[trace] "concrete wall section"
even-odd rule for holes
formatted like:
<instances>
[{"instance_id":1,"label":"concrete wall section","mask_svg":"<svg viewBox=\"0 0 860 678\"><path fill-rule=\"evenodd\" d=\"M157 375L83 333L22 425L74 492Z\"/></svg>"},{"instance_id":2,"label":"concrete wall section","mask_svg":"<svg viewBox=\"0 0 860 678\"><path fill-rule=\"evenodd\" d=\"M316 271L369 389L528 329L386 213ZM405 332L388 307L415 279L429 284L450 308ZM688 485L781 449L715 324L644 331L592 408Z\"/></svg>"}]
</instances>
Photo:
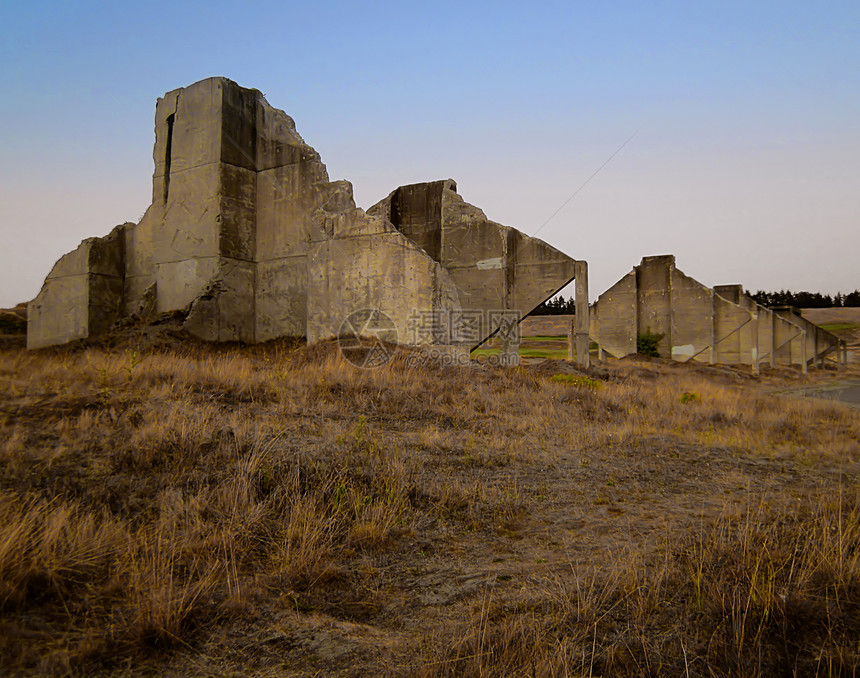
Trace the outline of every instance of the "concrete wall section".
<instances>
[{"instance_id":1,"label":"concrete wall section","mask_svg":"<svg viewBox=\"0 0 860 678\"><path fill-rule=\"evenodd\" d=\"M216 271L202 293L192 301L184 327L194 336L209 341L235 341L255 343L255 320L254 291L256 272L256 264L223 257L218 259Z\"/></svg>"},{"instance_id":2,"label":"concrete wall section","mask_svg":"<svg viewBox=\"0 0 860 678\"><path fill-rule=\"evenodd\" d=\"M208 78L190 86L169 92L158 103L156 109L156 145L154 150L155 176L172 178L173 174L222 161L223 88L236 84L222 78ZM154 203L160 197L163 201L165 193L154 195Z\"/></svg>"},{"instance_id":3,"label":"concrete wall section","mask_svg":"<svg viewBox=\"0 0 860 678\"><path fill-rule=\"evenodd\" d=\"M757 318L758 356L759 364L765 364L773 367L775 364L773 326L773 312L769 309L765 308L761 306L757 306Z\"/></svg>"},{"instance_id":4,"label":"concrete wall section","mask_svg":"<svg viewBox=\"0 0 860 678\"><path fill-rule=\"evenodd\" d=\"M89 337L88 290L88 276L84 274L53 277L47 278L38 296L28 304L27 348L34 349Z\"/></svg>"},{"instance_id":5,"label":"concrete wall section","mask_svg":"<svg viewBox=\"0 0 860 678\"><path fill-rule=\"evenodd\" d=\"M175 262L195 257L205 257L218 256L220 245L221 165L217 163L173 173L170 185L170 199L164 206L159 223L155 224L152 231L153 263Z\"/></svg>"},{"instance_id":6,"label":"concrete wall section","mask_svg":"<svg viewBox=\"0 0 860 678\"><path fill-rule=\"evenodd\" d=\"M258 90L243 88L228 80L223 80L220 84L221 89L220 150L218 161L222 163L253 172L257 172L257 145L258 141L257 124L257 105L262 96Z\"/></svg>"},{"instance_id":7,"label":"concrete wall section","mask_svg":"<svg viewBox=\"0 0 860 678\"><path fill-rule=\"evenodd\" d=\"M153 206L147 210L138 224L128 224L124 230L126 259L124 299L124 315L129 316L140 315L147 305L144 300L147 290L155 284L154 263L153 230L160 221L161 206Z\"/></svg>"},{"instance_id":8,"label":"concrete wall section","mask_svg":"<svg viewBox=\"0 0 860 678\"><path fill-rule=\"evenodd\" d=\"M493 311L512 311L522 318L538 305L552 296L575 278L577 273L577 261L538 239L527 236L516 230L490 221L480 209L464 201L455 191L451 179L443 182L442 205L441 263L455 282L463 309L486 311L485 318L490 318ZM486 337L499 330L499 323L489 322L483 331Z\"/></svg>"},{"instance_id":9,"label":"concrete wall section","mask_svg":"<svg viewBox=\"0 0 860 678\"><path fill-rule=\"evenodd\" d=\"M187 309L193 301L205 291L207 287L216 277L219 267L220 257L214 256L190 258L177 261L155 264L154 271L157 293L156 312L161 313L178 310Z\"/></svg>"},{"instance_id":10,"label":"concrete wall section","mask_svg":"<svg viewBox=\"0 0 860 678\"><path fill-rule=\"evenodd\" d=\"M152 204L137 225L127 224L111 242L90 241L60 261L33 305L31 344L42 346L93 335L113 325L118 316L145 317L154 312L186 312L185 328L207 340L256 342L289 335L307 335L311 340L336 334L345 318L356 308L378 308L394 319L404 341L409 339L409 320L415 312L479 311L487 321L494 311L516 311L520 318L578 275L586 277L584 266L544 243L488 220L481 210L461 200L451 179L400 187L366 214L355 207L350 183L330 180L318 153L303 141L289 115L269 105L258 90L242 88L226 78L211 78L167 93L156 105ZM484 322L475 343L479 343L510 317ZM103 260L102 251L118 251L118 262Z\"/></svg>"},{"instance_id":11,"label":"concrete wall section","mask_svg":"<svg viewBox=\"0 0 860 678\"><path fill-rule=\"evenodd\" d=\"M218 251L222 256L247 261L256 261L256 253L257 173L252 170L225 163L221 164L219 217L220 221Z\"/></svg>"},{"instance_id":12,"label":"concrete wall section","mask_svg":"<svg viewBox=\"0 0 860 678\"><path fill-rule=\"evenodd\" d=\"M674 266L674 258L669 255L645 257L637 268L638 286L638 312L639 334L659 334L664 335L658 344L658 349L662 356L671 353L672 338L671 315L672 305L671 270Z\"/></svg>"},{"instance_id":13,"label":"concrete wall section","mask_svg":"<svg viewBox=\"0 0 860 678\"><path fill-rule=\"evenodd\" d=\"M711 348L713 344L714 322L714 308L713 291L675 268L673 261L668 267L670 274L669 280L671 287L671 341L667 346L667 355L682 362L693 360L708 362L712 361Z\"/></svg>"},{"instance_id":14,"label":"concrete wall section","mask_svg":"<svg viewBox=\"0 0 860 678\"><path fill-rule=\"evenodd\" d=\"M617 359L637 352L638 317L638 291L636 270L626 275L600 296L591 309L591 336L598 344L601 352Z\"/></svg>"},{"instance_id":15,"label":"concrete wall section","mask_svg":"<svg viewBox=\"0 0 860 678\"><path fill-rule=\"evenodd\" d=\"M518 310L523 316L571 282L577 276L579 263L541 240L527 236L514 229L510 229L507 272L508 308ZM587 271L582 267L581 282L587 283ZM587 299L587 285L583 296Z\"/></svg>"},{"instance_id":16,"label":"concrete wall section","mask_svg":"<svg viewBox=\"0 0 860 678\"><path fill-rule=\"evenodd\" d=\"M256 318L255 341L261 342L284 336L301 337L305 336L307 324L308 302L308 254L264 261L257 264L256 291Z\"/></svg>"},{"instance_id":17,"label":"concrete wall section","mask_svg":"<svg viewBox=\"0 0 860 678\"><path fill-rule=\"evenodd\" d=\"M713 310L714 314L714 327L716 362L731 364L741 364L744 352L749 353L748 345L742 350L741 345L742 331L748 328L753 322L751 314L742 307L727 300L715 293Z\"/></svg>"},{"instance_id":18,"label":"concrete wall section","mask_svg":"<svg viewBox=\"0 0 860 678\"><path fill-rule=\"evenodd\" d=\"M443 192L446 187L446 181L435 181L398 188L391 196L389 214L389 219L395 227L414 242L436 261L440 261L442 242L442 206Z\"/></svg>"},{"instance_id":19,"label":"concrete wall section","mask_svg":"<svg viewBox=\"0 0 860 678\"><path fill-rule=\"evenodd\" d=\"M767 309L760 306L738 285L723 285L710 289L678 270L672 255L643 258L641 264L601 296L592 308L592 335L598 343L601 353L621 358L636 351L637 337L645 333L664 333L664 339L657 345L660 355L683 361L691 360L750 365L755 373L762 363L773 365L799 365L805 372L807 364L839 349L839 343L836 337L803 319L795 309Z\"/></svg>"},{"instance_id":20,"label":"concrete wall section","mask_svg":"<svg viewBox=\"0 0 860 678\"><path fill-rule=\"evenodd\" d=\"M499 329L500 321L493 320L495 312L515 312L520 319L575 278L578 262L540 240L526 236L515 229L490 221L482 210L464 201L456 191L456 184L451 178L427 183L402 186L368 210L368 214L387 220L446 270L455 284L460 305L463 310L482 313L481 342Z\"/></svg>"},{"instance_id":21,"label":"concrete wall section","mask_svg":"<svg viewBox=\"0 0 860 678\"><path fill-rule=\"evenodd\" d=\"M787 365L800 364L806 359L803 354L805 347L804 331L794 319L790 311L785 311L781 309L774 309L772 316L773 325L774 351L775 363L779 365Z\"/></svg>"},{"instance_id":22,"label":"concrete wall section","mask_svg":"<svg viewBox=\"0 0 860 678\"><path fill-rule=\"evenodd\" d=\"M45 281L39 295L28 306L28 323L27 342L28 348L37 348L97 336L111 328L122 314L125 260L125 226L117 226L107 237L87 239L74 251L62 257L55 265Z\"/></svg>"},{"instance_id":23,"label":"concrete wall section","mask_svg":"<svg viewBox=\"0 0 860 678\"><path fill-rule=\"evenodd\" d=\"M308 190L308 182L303 171L305 164L298 162L274 168L258 173L256 185L257 194L256 237L256 249L260 260L277 259L306 254L309 247L312 225L311 216L303 203L303 193Z\"/></svg>"},{"instance_id":24,"label":"concrete wall section","mask_svg":"<svg viewBox=\"0 0 860 678\"><path fill-rule=\"evenodd\" d=\"M362 213L353 216L352 223L335 230L331 238L314 244L308 259L308 317L307 324L308 342L340 335L342 327L351 314L366 309L377 309L386 314L394 323L399 341L403 343L432 343L432 339L421 334L413 319L415 314L451 311L460 309L457 291L451 278L443 268L409 239L395 229L386 230L381 219L368 218ZM367 232L360 234L361 224L356 224L363 216ZM340 233L349 233L344 237L339 237Z\"/></svg>"}]
</instances>

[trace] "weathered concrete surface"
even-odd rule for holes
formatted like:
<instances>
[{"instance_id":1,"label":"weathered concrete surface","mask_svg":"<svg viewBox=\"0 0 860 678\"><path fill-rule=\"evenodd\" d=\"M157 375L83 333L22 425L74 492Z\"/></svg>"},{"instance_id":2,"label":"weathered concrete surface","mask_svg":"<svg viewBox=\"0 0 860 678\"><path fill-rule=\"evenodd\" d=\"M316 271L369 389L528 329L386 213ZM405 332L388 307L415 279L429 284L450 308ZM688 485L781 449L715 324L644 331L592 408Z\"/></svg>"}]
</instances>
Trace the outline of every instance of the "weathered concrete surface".
<instances>
[{"instance_id":1,"label":"weathered concrete surface","mask_svg":"<svg viewBox=\"0 0 860 678\"><path fill-rule=\"evenodd\" d=\"M663 335L657 346L660 355L682 361L692 360L715 363L750 364L757 371L762 363L773 365L798 365L805 371L810 363L821 361L839 348L839 340L833 335L805 320L793 309L765 309L749 297L740 285L723 285L710 289L677 269L673 255L644 257L639 266L600 296L592 309L591 334L603 355L622 357L636 352L637 338L643 334Z\"/></svg>"},{"instance_id":2,"label":"weathered concrete surface","mask_svg":"<svg viewBox=\"0 0 860 678\"><path fill-rule=\"evenodd\" d=\"M380 309L391 319L396 327L398 340L404 343L450 343L430 332L414 336L411 318L416 309L426 313L448 312L460 309L458 292L448 272L421 248L381 216L367 214L355 207L338 212L320 211L317 215L319 225L317 238L313 244L308 265L308 297L314 301L308 305L307 333L309 342L340 335L343 324L350 314L361 309Z\"/></svg>"},{"instance_id":3,"label":"weathered concrete surface","mask_svg":"<svg viewBox=\"0 0 860 678\"><path fill-rule=\"evenodd\" d=\"M291 117L269 105L258 90L243 88L225 78L212 78L167 93L156 105L152 203L139 224L124 224L107 237L90 239L58 262L31 308L27 340L32 348L98 335L119 319L172 311L186 312L185 329L206 340L257 342L284 336L307 336L311 341L337 335L349 314L362 308L376 308L394 319L401 342L463 345L434 331L416 338L413 320L416 312L451 317L477 311L486 319L469 341L478 344L503 325L491 314L515 310L518 320L573 279L585 266L539 240L488 220L482 211L462 200L452 179L401 187L367 213L355 207L350 183L330 180L318 153L301 138ZM587 299L581 301L587 318Z\"/></svg>"},{"instance_id":4,"label":"weathered concrete surface","mask_svg":"<svg viewBox=\"0 0 860 678\"><path fill-rule=\"evenodd\" d=\"M118 226L105 238L88 238L75 250L60 259L49 274L39 294L28 306L28 319L27 348L38 348L83 338L103 332L114 324L122 312L124 265L125 258L123 230L126 226Z\"/></svg>"},{"instance_id":5,"label":"weathered concrete surface","mask_svg":"<svg viewBox=\"0 0 860 678\"><path fill-rule=\"evenodd\" d=\"M427 183L402 186L368 210L368 215L383 218L430 256L447 273L456 291L456 310L480 311L482 320L480 339L474 342L475 347L500 329L502 312L511 311L520 320L531 310L577 277L582 282L587 280L587 267L538 239L529 237L514 229L489 220L480 209L464 201L458 193L456 183L451 179ZM577 296L584 318L588 317L587 286L583 286Z\"/></svg>"},{"instance_id":6,"label":"weathered concrete surface","mask_svg":"<svg viewBox=\"0 0 860 678\"><path fill-rule=\"evenodd\" d=\"M601 358L605 353L612 357L621 357L635 353L637 349L637 337L639 332L637 275L634 269L602 294L591 310L591 325L590 332L592 339L598 342Z\"/></svg>"}]
</instances>

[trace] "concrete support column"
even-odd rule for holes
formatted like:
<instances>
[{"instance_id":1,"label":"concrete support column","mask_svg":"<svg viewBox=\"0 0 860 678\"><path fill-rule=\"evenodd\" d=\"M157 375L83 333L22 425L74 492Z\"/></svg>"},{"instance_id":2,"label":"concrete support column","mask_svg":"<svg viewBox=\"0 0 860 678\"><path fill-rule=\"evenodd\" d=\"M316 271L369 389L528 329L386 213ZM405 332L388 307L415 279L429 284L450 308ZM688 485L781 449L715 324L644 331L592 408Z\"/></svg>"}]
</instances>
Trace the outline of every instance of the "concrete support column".
<instances>
[{"instance_id":1,"label":"concrete support column","mask_svg":"<svg viewBox=\"0 0 860 678\"><path fill-rule=\"evenodd\" d=\"M717 361L717 348L716 344L717 336L717 316L715 292L711 289L711 316L710 339L710 343L709 364L714 365Z\"/></svg>"},{"instance_id":2,"label":"concrete support column","mask_svg":"<svg viewBox=\"0 0 860 678\"><path fill-rule=\"evenodd\" d=\"M508 367L514 367L520 365L519 352L519 341L508 338L502 338L500 341L500 365Z\"/></svg>"},{"instance_id":3,"label":"concrete support column","mask_svg":"<svg viewBox=\"0 0 860 678\"><path fill-rule=\"evenodd\" d=\"M813 345L812 366L818 368L822 366L823 362L819 357L819 348L818 333L816 329L812 329L813 335Z\"/></svg>"},{"instance_id":4,"label":"concrete support column","mask_svg":"<svg viewBox=\"0 0 860 678\"><path fill-rule=\"evenodd\" d=\"M572 362L575 358L575 339L576 323L575 319L570 319L567 330L567 359Z\"/></svg>"},{"instance_id":5,"label":"concrete support column","mask_svg":"<svg viewBox=\"0 0 860 678\"><path fill-rule=\"evenodd\" d=\"M770 322L771 325L769 334L770 338L769 348L769 365L771 368L775 367L775 351L776 347L775 326L775 313L770 312L771 321Z\"/></svg>"},{"instance_id":6,"label":"concrete support column","mask_svg":"<svg viewBox=\"0 0 860 678\"><path fill-rule=\"evenodd\" d=\"M575 292L575 310L574 327L576 360L579 365L587 368L590 364L590 355L589 351L590 343L590 312L588 296L588 272L587 261L576 261Z\"/></svg>"},{"instance_id":7,"label":"concrete support column","mask_svg":"<svg viewBox=\"0 0 860 678\"><path fill-rule=\"evenodd\" d=\"M751 366L753 374L759 374L759 362L758 343L759 339L758 332L758 325L759 315L757 310L751 311Z\"/></svg>"},{"instance_id":8,"label":"concrete support column","mask_svg":"<svg viewBox=\"0 0 860 678\"><path fill-rule=\"evenodd\" d=\"M806 341L806 330L801 328L800 333L800 347L801 370L803 374L807 374L808 372L807 350Z\"/></svg>"},{"instance_id":9,"label":"concrete support column","mask_svg":"<svg viewBox=\"0 0 860 678\"><path fill-rule=\"evenodd\" d=\"M773 368L776 364L776 359L775 352L778 346L777 339L777 326L778 322L777 318L778 316L776 312L772 311L771 314L771 341L770 362L770 366Z\"/></svg>"}]
</instances>

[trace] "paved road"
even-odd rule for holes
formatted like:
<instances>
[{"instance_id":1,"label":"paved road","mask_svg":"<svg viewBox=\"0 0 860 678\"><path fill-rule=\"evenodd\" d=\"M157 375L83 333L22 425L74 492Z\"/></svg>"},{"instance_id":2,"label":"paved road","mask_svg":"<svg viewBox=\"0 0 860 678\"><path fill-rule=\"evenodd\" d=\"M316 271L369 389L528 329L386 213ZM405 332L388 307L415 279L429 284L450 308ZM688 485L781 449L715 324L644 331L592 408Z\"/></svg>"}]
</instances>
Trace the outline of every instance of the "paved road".
<instances>
[{"instance_id":1,"label":"paved road","mask_svg":"<svg viewBox=\"0 0 860 678\"><path fill-rule=\"evenodd\" d=\"M823 388L815 389L804 389L802 395L809 397L832 400L843 402L860 407L860 383L855 382L853 383L844 383Z\"/></svg>"}]
</instances>

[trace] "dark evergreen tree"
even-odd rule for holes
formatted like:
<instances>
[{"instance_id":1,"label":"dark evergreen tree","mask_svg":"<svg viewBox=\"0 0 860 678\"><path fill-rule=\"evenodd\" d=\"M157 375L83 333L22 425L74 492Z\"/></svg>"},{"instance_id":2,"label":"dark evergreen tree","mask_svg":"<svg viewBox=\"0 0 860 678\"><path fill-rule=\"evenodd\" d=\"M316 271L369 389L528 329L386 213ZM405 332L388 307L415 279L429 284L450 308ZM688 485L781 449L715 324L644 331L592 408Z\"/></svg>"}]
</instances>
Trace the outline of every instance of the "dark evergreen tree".
<instances>
[{"instance_id":1,"label":"dark evergreen tree","mask_svg":"<svg viewBox=\"0 0 860 678\"><path fill-rule=\"evenodd\" d=\"M559 295L542 303L532 311L529 315L552 315L575 314L575 299L572 295L569 299L565 299L563 295Z\"/></svg>"}]
</instances>

